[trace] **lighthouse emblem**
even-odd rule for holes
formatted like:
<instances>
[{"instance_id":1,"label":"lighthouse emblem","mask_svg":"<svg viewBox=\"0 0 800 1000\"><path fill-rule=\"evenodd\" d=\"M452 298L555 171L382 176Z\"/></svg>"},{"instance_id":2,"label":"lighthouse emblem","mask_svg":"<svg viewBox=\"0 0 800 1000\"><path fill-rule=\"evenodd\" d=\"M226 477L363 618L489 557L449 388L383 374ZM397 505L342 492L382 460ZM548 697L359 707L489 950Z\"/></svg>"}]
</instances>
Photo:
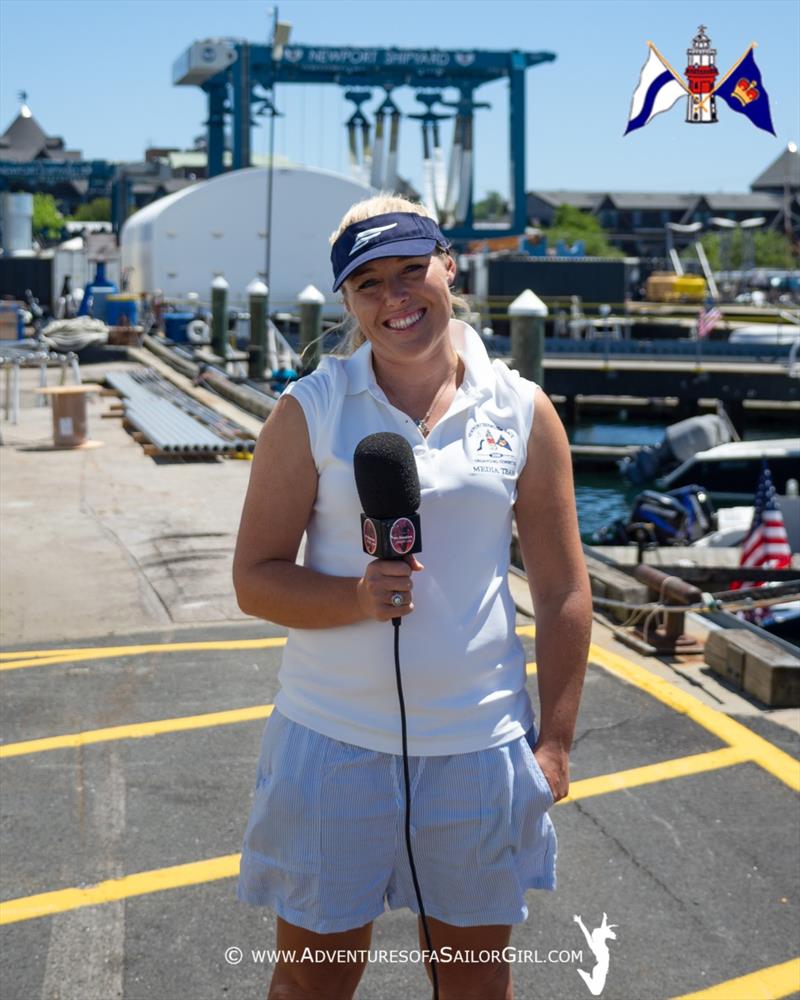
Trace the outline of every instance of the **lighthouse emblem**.
<instances>
[{"instance_id":1,"label":"lighthouse emblem","mask_svg":"<svg viewBox=\"0 0 800 1000\"><path fill-rule=\"evenodd\" d=\"M711 47L711 42L705 32L706 26L701 25L687 52L687 64L686 75L689 82L686 121L690 123L717 123L716 102L714 91L714 83L718 73L715 63L716 50Z\"/></svg>"}]
</instances>

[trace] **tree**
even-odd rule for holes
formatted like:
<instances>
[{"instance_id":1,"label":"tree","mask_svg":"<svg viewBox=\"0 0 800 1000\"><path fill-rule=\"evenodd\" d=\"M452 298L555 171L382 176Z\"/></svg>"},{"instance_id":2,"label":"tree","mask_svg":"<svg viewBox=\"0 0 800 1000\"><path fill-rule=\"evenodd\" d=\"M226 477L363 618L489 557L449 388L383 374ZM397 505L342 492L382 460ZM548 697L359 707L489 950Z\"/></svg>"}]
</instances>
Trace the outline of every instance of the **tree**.
<instances>
[{"instance_id":1,"label":"tree","mask_svg":"<svg viewBox=\"0 0 800 1000\"><path fill-rule=\"evenodd\" d=\"M625 257L624 253L611 244L607 233L600 224L597 218L570 205L563 204L558 207L551 228L543 230L551 248L560 240L569 246L579 240L583 240L587 256L610 257Z\"/></svg>"},{"instance_id":2,"label":"tree","mask_svg":"<svg viewBox=\"0 0 800 1000\"><path fill-rule=\"evenodd\" d=\"M508 206L502 195L498 192L493 190L487 193L484 199L475 203L473 213L475 220L501 219L508 214Z\"/></svg>"},{"instance_id":3,"label":"tree","mask_svg":"<svg viewBox=\"0 0 800 1000\"><path fill-rule=\"evenodd\" d=\"M745 264L743 231L738 228L722 234L718 233L707 233L702 236L701 242L712 270L741 270ZM758 230L752 233L753 241L754 265L758 267L784 268L788 269L797 267L798 261L790 240L782 233L775 230ZM694 259L695 253L693 247L689 247L681 252L681 258L687 260Z\"/></svg>"},{"instance_id":4,"label":"tree","mask_svg":"<svg viewBox=\"0 0 800 1000\"><path fill-rule=\"evenodd\" d=\"M56 240L60 238L65 220L58 207L53 194L33 193L33 208L32 225L33 233L36 238L48 240Z\"/></svg>"},{"instance_id":5,"label":"tree","mask_svg":"<svg viewBox=\"0 0 800 1000\"><path fill-rule=\"evenodd\" d=\"M97 197L87 203L79 205L75 214L71 217L73 221L111 221L111 203L110 198L102 197Z\"/></svg>"}]
</instances>

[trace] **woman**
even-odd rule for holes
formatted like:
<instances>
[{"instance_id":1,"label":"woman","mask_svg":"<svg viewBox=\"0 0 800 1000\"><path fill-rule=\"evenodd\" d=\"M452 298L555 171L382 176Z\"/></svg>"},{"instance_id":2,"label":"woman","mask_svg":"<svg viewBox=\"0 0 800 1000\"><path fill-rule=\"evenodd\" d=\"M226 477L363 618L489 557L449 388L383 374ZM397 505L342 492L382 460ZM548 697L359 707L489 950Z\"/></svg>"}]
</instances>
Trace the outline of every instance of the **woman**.
<instances>
[{"instance_id":1,"label":"woman","mask_svg":"<svg viewBox=\"0 0 800 1000\"><path fill-rule=\"evenodd\" d=\"M403 617L400 652L408 729L413 854L434 949L502 951L510 939L511 925L526 919L525 890L555 888L555 834L546 810L568 792L568 760L586 663L591 621L591 597L579 539L568 442L554 408L540 388L489 358L476 331L451 317L455 264L442 234L423 206L383 194L352 207L331 239L335 291L341 288L356 350L347 358L330 358L283 394L258 441L236 549L234 580L241 610L291 629L279 677L281 688L265 731L239 879L239 898L276 910L278 949L369 949L372 921L387 906L417 909L403 837L404 802L399 714L389 619ZM421 485L422 561L371 560L362 550L352 455L360 439L379 430L400 433L413 447ZM536 612L540 730L537 734L527 690L524 652L515 632L515 611L507 581L513 511ZM337 964L277 962L269 997L352 997L366 961ZM511 998L511 971L507 963L437 963L442 998ZM304 531L307 536L304 565L294 563Z\"/></svg>"}]
</instances>

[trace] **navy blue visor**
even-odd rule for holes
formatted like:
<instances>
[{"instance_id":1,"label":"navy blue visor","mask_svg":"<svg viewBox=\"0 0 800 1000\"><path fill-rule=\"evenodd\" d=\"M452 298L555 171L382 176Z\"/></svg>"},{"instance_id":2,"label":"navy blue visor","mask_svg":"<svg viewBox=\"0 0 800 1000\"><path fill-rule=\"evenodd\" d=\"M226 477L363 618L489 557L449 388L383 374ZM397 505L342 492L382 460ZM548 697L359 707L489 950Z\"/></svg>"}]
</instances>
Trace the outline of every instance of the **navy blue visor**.
<instances>
[{"instance_id":1,"label":"navy blue visor","mask_svg":"<svg viewBox=\"0 0 800 1000\"><path fill-rule=\"evenodd\" d=\"M337 291L351 273L369 261L380 258L431 255L437 246L446 250L450 245L433 219L410 212L397 212L374 216L345 228L333 245L331 255L334 277L333 292Z\"/></svg>"}]
</instances>

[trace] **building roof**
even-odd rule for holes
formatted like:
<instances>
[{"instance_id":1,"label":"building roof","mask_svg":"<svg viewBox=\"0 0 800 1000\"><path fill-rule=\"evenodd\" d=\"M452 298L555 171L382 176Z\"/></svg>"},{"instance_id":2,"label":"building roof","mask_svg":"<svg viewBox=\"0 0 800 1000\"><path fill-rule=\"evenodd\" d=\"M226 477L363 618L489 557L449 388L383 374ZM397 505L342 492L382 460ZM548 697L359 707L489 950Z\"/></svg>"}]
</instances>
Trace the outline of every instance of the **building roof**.
<instances>
[{"instance_id":1,"label":"building roof","mask_svg":"<svg viewBox=\"0 0 800 1000\"><path fill-rule=\"evenodd\" d=\"M608 192L607 196L619 210L635 210L639 209L650 210L666 209L679 210L684 209L693 204L697 197L695 194L675 192L632 192L628 191L616 192Z\"/></svg>"},{"instance_id":2,"label":"building roof","mask_svg":"<svg viewBox=\"0 0 800 1000\"><path fill-rule=\"evenodd\" d=\"M778 188L783 189L787 181L791 190L796 192L800 187L800 152L796 151L792 152L788 147L751 183L751 191L767 188Z\"/></svg>"},{"instance_id":3,"label":"building roof","mask_svg":"<svg viewBox=\"0 0 800 1000\"><path fill-rule=\"evenodd\" d=\"M64 150L64 140L60 137L48 137L27 106L23 105L18 115L0 138L0 159L16 162L27 162L39 159L68 160L81 160L81 152Z\"/></svg>"},{"instance_id":4,"label":"building roof","mask_svg":"<svg viewBox=\"0 0 800 1000\"><path fill-rule=\"evenodd\" d=\"M604 196L603 192L563 190L553 190L547 191L536 190L528 192L528 196L534 196L556 208L564 203L585 210L592 210Z\"/></svg>"},{"instance_id":5,"label":"building roof","mask_svg":"<svg viewBox=\"0 0 800 1000\"><path fill-rule=\"evenodd\" d=\"M750 193L727 193L705 194L697 197L697 201L704 201L711 210L720 211L779 211L782 206L781 198L777 195L764 192L752 192Z\"/></svg>"}]
</instances>

